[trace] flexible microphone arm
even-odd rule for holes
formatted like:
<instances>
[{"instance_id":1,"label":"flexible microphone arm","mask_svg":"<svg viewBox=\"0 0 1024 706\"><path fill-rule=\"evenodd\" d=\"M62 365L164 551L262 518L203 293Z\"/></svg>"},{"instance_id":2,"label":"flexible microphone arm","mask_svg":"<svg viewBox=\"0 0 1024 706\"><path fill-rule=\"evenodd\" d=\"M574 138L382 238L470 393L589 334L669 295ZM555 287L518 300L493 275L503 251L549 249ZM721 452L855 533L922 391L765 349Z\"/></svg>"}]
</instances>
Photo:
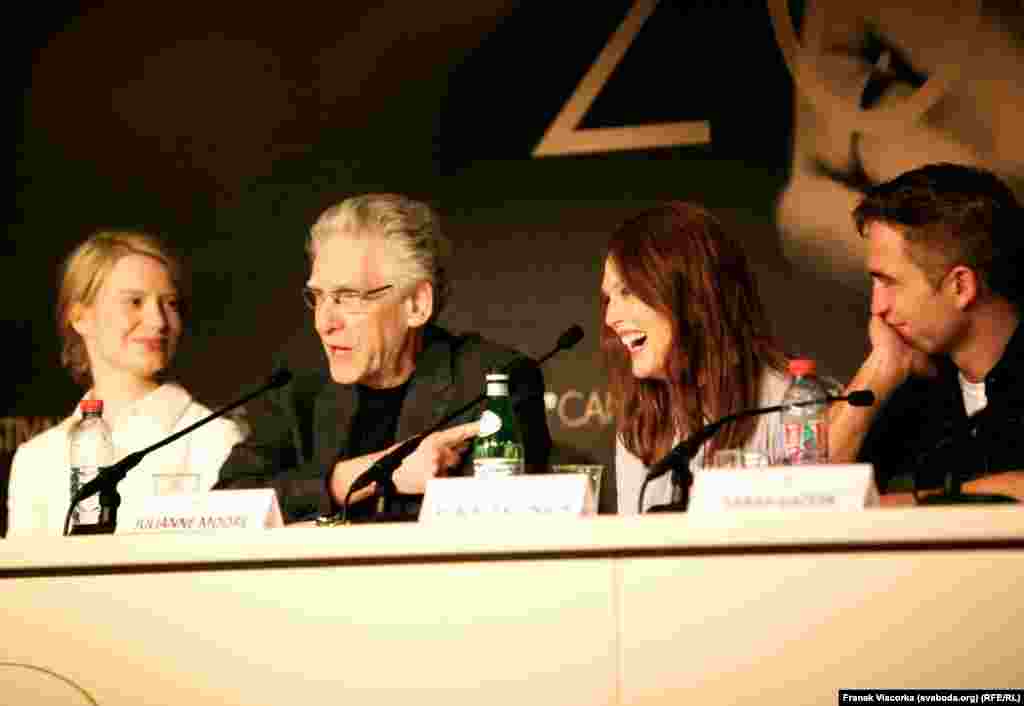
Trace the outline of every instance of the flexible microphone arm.
<instances>
[{"instance_id":1,"label":"flexible microphone arm","mask_svg":"<svg viewBox=\"0 0 1024 706\"><path fill-rule=\"evenodd\" d=\"M870 390L858 390L843 396L829 396L799 402L752 409L728 415L702 427L687 439L680 443L650 468L644 480L643 491L649 482L673 470L673 481L684 489L684 494L688 496L688 488L692 481L692 473L689 468L691 461L701 447L723 427L728 424L744 418L780 411L792 406L801 407L827 403L845 401L853 406L871 406L875 401L874 393ZM688 498L681 502L659 507L663 511L669 509L676 510L685 509ZM642 507L643 492L639 501Z\"/></svg>"},{"instance_id":2,"label":"flexible microphone arm","mask_svg":"<svg viewBox=\"0 0 1024 706\"><path fill-rule=\"evenodd\" d=\"M64 535L68 534L71 515L75 507L83 500L99 492L101 493L101 521L96 533L112 533L116 528L116 514L120 499L116 492L116 485L151 452L164 446L270 390L281 387L289 382L292 377L291 371L282 368L274 372L265 384L238 400L212 413L206 417L146 448L128 454L119 461L109 466L101 467L97 476L82 486L71 499L64 525Z\"/></svg>"},{"instance_id":3,"label":"flexible microphone arm","mask_svg":"<svg viewBox=\"0 0 1024 706\"><path fill-rule=\"evenodd\" d=\"M701 446L726 425L744 418L780 411L790 406L800 407L841 401L845 401L854 406L871 406L874 402L874 394L869 390L854 391L846 396L831 396L784 405L778 405L747 410L727 416L705 426L674 448L652 467L647 474L647 479L652 480L671 470L684 461L688 465Z\"/></svg>"},{"instance_id":4,"label":"flexible microphone arm","mask_svg":"<svg viewBox=\"0 0 1024 706\"><path fill-rule=\"evenodd\" d=\"M426 436L442 428L456 418L485 400L487 396L484 392L468 403L447 415L426 431L412 437L393 450L376 461L369 469L358 476L351 484L342 505L341 513L343 518L347 515L347 510L351 496L355 492L375 482L383 482L388 480L406 457L412 454ZM558 352L569 349L576 345L584 336L583 329L578 325L573 325L560 336L554 348L536 362L541 365Z\"/></svg>"}]
</instances>

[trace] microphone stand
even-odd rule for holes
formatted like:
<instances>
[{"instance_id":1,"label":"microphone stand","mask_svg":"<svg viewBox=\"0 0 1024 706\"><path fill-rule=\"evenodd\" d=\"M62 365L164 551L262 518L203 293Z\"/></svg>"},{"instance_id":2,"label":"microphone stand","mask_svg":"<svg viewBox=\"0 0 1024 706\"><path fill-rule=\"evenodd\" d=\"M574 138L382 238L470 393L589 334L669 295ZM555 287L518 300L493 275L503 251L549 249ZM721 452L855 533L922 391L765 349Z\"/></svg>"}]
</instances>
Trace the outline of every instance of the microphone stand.
<instances>
[{"instance_id":1,"label":"microphone stand","mask_svg":"<svg viewBox=\"0 0 1024 706\"><path fill-rule=\"evenodd\" d=\"M917 474L914 475L913 497L916 505L942 506L949 505L982 504L1015 504L1021 502L1015 497L998 494L963 493L961 478L957 468L949 468L944 475L943 491L937 494L918 497L917 482ZM968 433L965 428L962 433Z\"/></svg>"},{"instance_id":2,"label":"microphone stand","mask_svg":"<svg viewBox=\"0 0 1024 706\"><path fill-rule=\"evenodd\" d=\"M744 411L724 417L704 427L684 443L669 453L654 467L671 471L672 486L680 491L680 498L673 502L651 506L648 510L649 513L667 512L685 512L688 507L690 489L694 480L690 465L699 448L725 425L747 417L783 410L784 404L770 407ZM640 505L648 481L661 474L649 474L645 480L641 490ZM808 401L797 405L804 405L820 403L820 401Z\"/></svg>"},{"instance_id":3,"label":"microphone stand","mask_svg":"<svg viewBox=\"0 0 1024 706\"><path fill-rule=\"evenodd\" d=\"M999 494L980 494L963 492L960 477L954 468L945 473L943 492L938 494L918 497L916 486L913 493L916 505L931 505L935 506L969 504L1015 504L1020 502L1017 498Z\"/></svg>"},{"instance_id":4,"label":"microphone stand","mask_svg":"<svg viewBox=\"0 0 1024 706\"><path fill-rule=\"evenodd\" d=\"M286 384L293 377L287 369L280 369L272 374L266 383L254 391L185 428L144 449L130 453L117 462L109 466L101 467L97 476L82 486L74 496L67 511L64 526L64 535L111 534L116 530L117 510L121 503L121 498L116 485L149 453L173 441L216 418L221 416L269 390ZM78 526L70 530L70 521L74 509L78 503L98 492L100 493L100 521L94 525Z\"/></svg>"},{"instance_id":5,"label":"microphone stand","mask_svg":"<svg viewBox=\"0 0 1024 706\"><path fill-rule=\"evenodd\" d=\"M647 513L670 512L685 512L688 507L690 490L693 480L693 474L690 468L691 461L702 445L718 432L723 426L747 417L782 411L791 406L799 407L839 401L846 401L855 406L870 406L876 400L870 390L854 391L846 396L827 396L823 398L747 410L729 415L703 427L689 438L672 449L661 461L657 462L647 475L641 487L640 497L638 501L638 512L643 513L642 507L644 495L648 482L671 470L673 486L680 490L680 498L673 502L651 506Z\"/></svg>"}]
</instances>

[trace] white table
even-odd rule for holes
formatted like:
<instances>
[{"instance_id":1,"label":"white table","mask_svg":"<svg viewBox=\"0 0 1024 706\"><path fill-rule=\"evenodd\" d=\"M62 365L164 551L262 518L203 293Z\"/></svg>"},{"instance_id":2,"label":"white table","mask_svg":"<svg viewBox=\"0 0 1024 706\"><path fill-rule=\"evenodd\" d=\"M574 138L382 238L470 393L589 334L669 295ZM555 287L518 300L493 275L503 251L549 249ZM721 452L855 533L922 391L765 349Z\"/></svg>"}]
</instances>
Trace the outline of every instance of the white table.
<instances>
[{"instance_id":1,"label":"white table","mask_svg":"<svg viewBox=\"0 0 1024 706\"><path fill-rule=\"evenodd\" d=\"M881 509L847 513L754 512L713 515L450 521L446 524L282 529L243 534L82 537L0 541L3 616L0 623L0 703L132 705L149 704L265 704L376 703L513 704L517 706L674 703L709 704L832 704L839 688L1002 688L1023 686L1024 510L1013 507Z\"/></svg>"}]
</instances>

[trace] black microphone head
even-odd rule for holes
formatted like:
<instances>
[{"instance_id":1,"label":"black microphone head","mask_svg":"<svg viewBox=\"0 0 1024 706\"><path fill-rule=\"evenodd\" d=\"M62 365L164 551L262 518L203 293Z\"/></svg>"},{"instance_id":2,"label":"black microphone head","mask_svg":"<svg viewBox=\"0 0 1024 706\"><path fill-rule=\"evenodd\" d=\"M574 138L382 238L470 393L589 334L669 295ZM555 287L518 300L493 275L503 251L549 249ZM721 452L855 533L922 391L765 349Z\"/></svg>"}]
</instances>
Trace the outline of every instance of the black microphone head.
<instances>
[{"instance_id":1,"label":"black microphone head","mask_svg":"<svg viewBox=\"0 0 1024 706\"><path fill-rule=\"evenodd\" d=\"M853 406L863 407L872 406L875 401L875 394L870 390L858 390L850 393L847 398L847 403Z\"/></svg>"},{"instance_id":2,"label":"black microphone head","mask_svg":"<svg viewBox=\"0 0 1024 706\"><path fill-rule=\"evenodd\" d=\"M567 350L577 344L584 336L584 332L581 326L577 325L573 325L560 336L557 345L559 349Z\"/></svg>"},{"instance_id":3,"label":"black microphone head","mask_svg":"<svg viewBox=\"0 0 1024 706\"><path fill-rule=\"evenodd\" d=\"M281 387L288 383L293 377L291 372L285 368L279 368L272 373L268 380L268 387L275 388Z\"/></svg>"}]
</instances>

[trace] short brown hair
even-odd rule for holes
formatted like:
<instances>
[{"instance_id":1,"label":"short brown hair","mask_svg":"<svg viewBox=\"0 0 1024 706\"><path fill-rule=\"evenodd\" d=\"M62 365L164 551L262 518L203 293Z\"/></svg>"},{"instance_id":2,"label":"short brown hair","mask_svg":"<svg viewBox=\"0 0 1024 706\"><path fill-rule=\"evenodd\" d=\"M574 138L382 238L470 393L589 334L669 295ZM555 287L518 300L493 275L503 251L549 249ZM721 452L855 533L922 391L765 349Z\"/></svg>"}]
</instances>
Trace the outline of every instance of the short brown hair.
<instances>
[{"instance_id":1,"label":"short brown hair","mask_svg":"<svg viewBox=\"0 0 1024 706\"><path fill-rule=\"evenodd\" d=\"M57 332L62 342L61 364L68 369L75 382L85 387L92 385L92 376L88 356L83 339L72 325L80 308L92 304L114 266L123 257L134 254L151 257L161 262L167 267L181 298L183 311L186 294L183 268L180 262L162 240L149 234L135 231L102 231L93 234L75 248L63 263L60 272L56 316Z\"/></svg>"},{"instance_id":2,"label":"short brown hair","mask_svg":"<svg viewBox=\"0 0 1024 706\"><path fill-rule=\"evenodd\" d=\"M870 189L851 214L862 237L872 222L882 222L897 228L906 240L910 259L923 270L934 287L952 266L962 264L972 268L994 292L1016 302L1021 299L1017 271L1024 252L1021 241L1024 236L1024 217L1020 206L1012 191L992 173L975 167L941 162L915 169Z\"/></svg>"}]
</instances>

